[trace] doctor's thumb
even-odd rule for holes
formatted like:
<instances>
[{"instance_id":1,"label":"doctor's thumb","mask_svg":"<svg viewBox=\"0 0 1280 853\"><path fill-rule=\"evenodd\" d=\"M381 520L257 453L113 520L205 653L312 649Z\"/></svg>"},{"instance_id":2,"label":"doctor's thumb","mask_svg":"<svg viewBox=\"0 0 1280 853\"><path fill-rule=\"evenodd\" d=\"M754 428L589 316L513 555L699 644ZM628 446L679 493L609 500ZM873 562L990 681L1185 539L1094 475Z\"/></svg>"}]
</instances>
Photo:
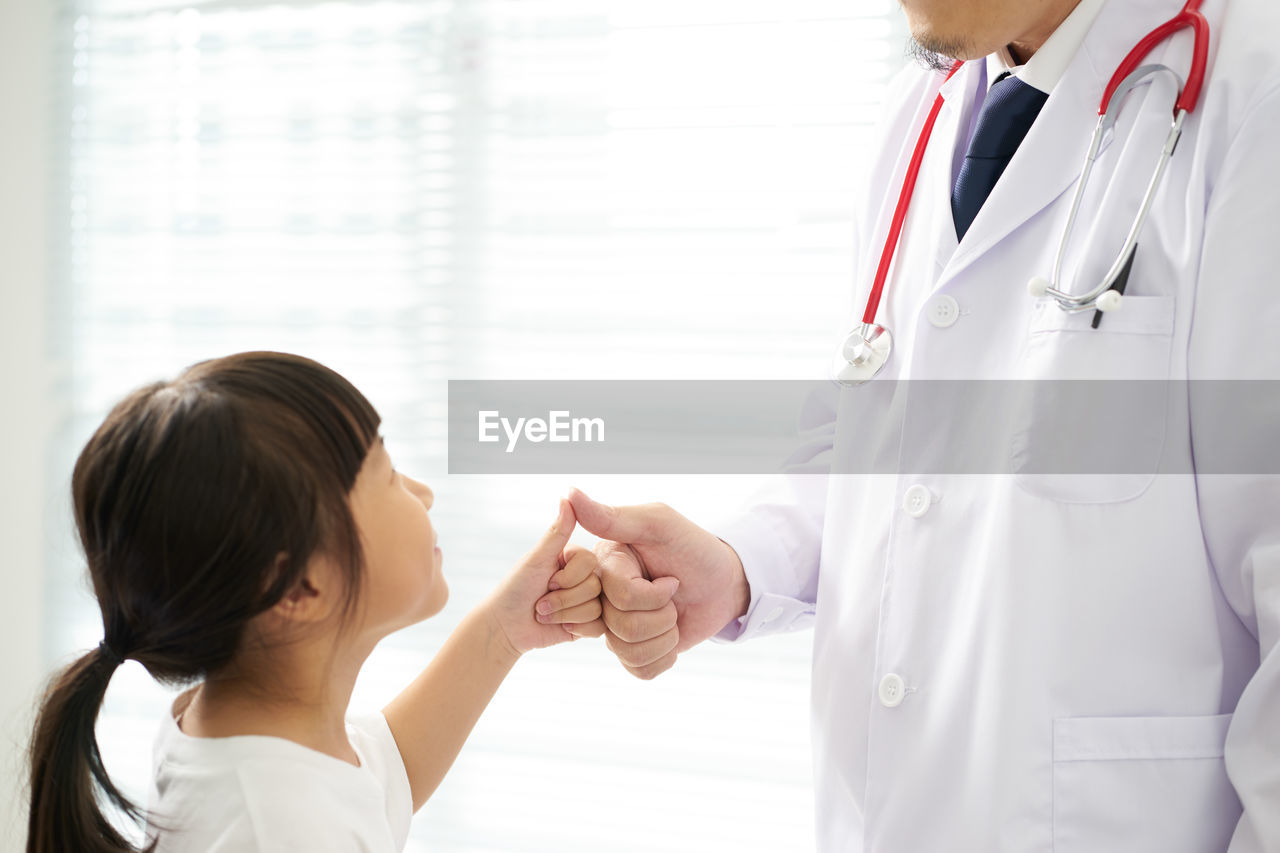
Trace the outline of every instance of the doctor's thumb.
<instances>
[{"instance_id":1,"label":"doctor's thumb","mask_svg":"<svg viewBox=\"0 0 1280 853\"><path fill-rule=\"evenodd\" d=\"M668 601L673 598L680 584L679 579L669 576L653 579L652 584L657 589L665 596Z\"/></svg>"},{"instance_id":2,"label":"doctor's thumb","mask_svg":"<svg viewBox=\"0 0 1280 853\"><path fill-rule=\"evenodd\" d=\"M595 536L625 544L646 541L649 528L643 507L615 507L595 501L580 490L575 488L570 491L568 498L580 526Z\"/></svg>"}]
</instances>

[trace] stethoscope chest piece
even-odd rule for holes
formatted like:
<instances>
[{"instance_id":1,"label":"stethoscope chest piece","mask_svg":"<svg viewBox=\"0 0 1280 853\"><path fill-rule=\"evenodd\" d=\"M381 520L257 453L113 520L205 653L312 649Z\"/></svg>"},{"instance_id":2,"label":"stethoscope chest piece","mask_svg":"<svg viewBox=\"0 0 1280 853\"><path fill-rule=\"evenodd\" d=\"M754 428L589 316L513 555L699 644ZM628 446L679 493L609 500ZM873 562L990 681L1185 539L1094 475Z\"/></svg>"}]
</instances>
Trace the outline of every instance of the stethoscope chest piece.
<instances>
[{"instance_id":1,"label":"stethoscope chest piece","mask_svg":"<svg viewBox=\"0 0 1280 853\"><path fill-rule=\"evenodd\" d=\"M843 385L859 385L871 379L884 368L892 349L892 336L886 328L874 323L861 323L846 336L836 357L833 372L834 380Z\"/></svg>"}]
</instances>

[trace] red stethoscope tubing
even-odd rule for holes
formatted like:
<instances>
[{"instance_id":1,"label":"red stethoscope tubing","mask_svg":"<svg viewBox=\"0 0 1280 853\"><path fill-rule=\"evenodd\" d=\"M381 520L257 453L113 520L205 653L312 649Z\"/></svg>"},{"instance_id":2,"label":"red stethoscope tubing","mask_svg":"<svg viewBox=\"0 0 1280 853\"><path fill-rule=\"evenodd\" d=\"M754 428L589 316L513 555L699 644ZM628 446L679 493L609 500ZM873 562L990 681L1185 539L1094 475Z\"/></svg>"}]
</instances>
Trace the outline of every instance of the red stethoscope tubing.
<instances>
[{"instance_id":1,"label":"red stethoscope tubing","mask_svg":"<svg viewBox=\"0 0 1280 853\"><path fill-rule=\"evenodd\" d=\"M1181 29L1190 28L1194 31L1194 45L1190 73L1174 108L1175 113L1184 109L1189 113L1194 110L1202 87L1207 63L1208 23L1199 9L1202 0L1187 0L1179 13L1149 33L1127 54L1105 88L1098 114L1105 114L1114 93L1120 84L1159 43ZM912 154L894 212L863 317L863 323L873 324L876 316L928 143L944 100L939 92L926 119ZM956 62L947 75L946 81L955 75L963 63Z\"/></svg>"},{"instance_id":2,"label":"red stethoscope tubing","mask_svg":"<svg viewBox=\"0 0 1280 853\"><path fill-rule=\"evenodd\" d=\"M863 323L873 324L911 200L929 139L944 101L943 95L939 92L926 119L911 157L891 222L889 233L882 253L863 317ZM956 62L947 75L946 81L955 75L963 63Z\"/></svg>"},{"instance_id":3,"label":"red stethoscope tubing","mask_svg":"<svg viewBox=\"0 0 1280 853\"><path fill-rule=\"evenodd\" d=\"M1159 43L1182 29L1191 28L1194 34L1193 55L1187 80L1174 107L1174 113L1185 110L1188 114L1194 111L1203 83L1207 65L1208 35L1209 30L1207 21L1199 10L1202 0L1187 0L1179 13L1146 35L1126 56L1114 73L1105 89L1099 110L1099 115L1105 114L1115 91L1123 81Z\"/></svg>"}]
</instances>

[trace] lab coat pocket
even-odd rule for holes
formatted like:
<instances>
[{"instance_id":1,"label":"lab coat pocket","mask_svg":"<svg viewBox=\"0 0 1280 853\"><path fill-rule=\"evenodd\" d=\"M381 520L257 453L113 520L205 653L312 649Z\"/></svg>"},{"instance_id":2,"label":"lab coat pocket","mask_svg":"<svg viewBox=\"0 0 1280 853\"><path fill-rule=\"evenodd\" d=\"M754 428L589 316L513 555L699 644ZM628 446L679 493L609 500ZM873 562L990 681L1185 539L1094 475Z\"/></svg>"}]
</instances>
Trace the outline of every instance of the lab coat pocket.
<instances>
[{"instance_id":1,"label":"lab coat pocket","mask_svg":"<svg viewBox=\"0 0 1280 853\"><path fill-rule=\"evenodd\" d=\"M1186 717L1108 717L1055 719L1053 725L1053 853L1208 853L1225 851L1242 809L1224 769L1223 749L1231 715Z\"/></svg>"},{"instance_id":2,"label":"lab coat pocket","mask_svg":"<svg viewBox=\"0 0 1280 853\"><path fill-rule=\"evenodd\" d=\"M1021 489L1056 502L1105 503L1135 499L1147 489L1159 469L1169 419L1169 379L1175 313L1173 296L1125 296L1121 310L1106 314L1097 330L1091 327L1094 311L1067 314L1051 299L1042 299L1035 306L1017 375L1011 432L1011 469Z\"/></svg>"}]
</instances>

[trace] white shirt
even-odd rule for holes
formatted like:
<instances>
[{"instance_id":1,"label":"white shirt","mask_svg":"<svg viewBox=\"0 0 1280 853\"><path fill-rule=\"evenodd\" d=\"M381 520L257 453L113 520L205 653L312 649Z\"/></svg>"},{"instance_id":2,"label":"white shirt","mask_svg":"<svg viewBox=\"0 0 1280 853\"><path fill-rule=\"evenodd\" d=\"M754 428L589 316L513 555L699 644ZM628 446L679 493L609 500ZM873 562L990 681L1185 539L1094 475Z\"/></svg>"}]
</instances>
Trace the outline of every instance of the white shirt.
<instances>
[{"instance_id":1,"label":"white shirt","mask_svg":"<svg viewBox=\"0 0 1280 853\"><path fill-rule=\"evenodd\" d=\"M1126 423L1147 451L1195 474L1067 476L1033 474L1019 466L1028 449L1062 438L1035 394L973 429L963 410L928 419L906 406L901 428L880 441L857 428L874 420L861 390L834 388L802 414L807 441L744 514L712 529L739 552L752 590L748 613L720 635L726 641L813 627L812 733L818 846L824 853L924 853L937 850L1030 853L1277 853L1280 838L1280 476L1216 473L1204 467L1213 407L1189 396L1188 380L1280 379L1280 239L1280 155L1280 5L1271 0L1206 0L1212 68L1151 210L1122 305L1094 331L1089 313L1069 314L1027 293L1027 280L1050 272L1105 84L1132 45L1179 10L1183 0L1127 0L1104 4L1015 156L962 240L957 242L949 203L953 153L964 137L964 116L985 90L985 62L968 63L940 89L944 97L881 307L895 351L877 380L1155 379L1182 420ZM1100 154L1063 273L1072 291L1100 280L1127 232L1169 128L1175 86L1162 74L1132 92ZM940 76L914 67L896 79L857 205L857 273L845 329L859 319L918 132L939 91ZM941 434L979 435L1010 464L1008 475L931 473ZM1192 41L1186 32L1158 46L1149 59L1187 73ZM865 438L893 473L867 476L847 467ZM1246 415L1280 435L1280 410L1269 402Z\"/></svg>"},{"instance_id":2,"label":"white shirt","mask_svg":"<svg viewBox=\"0 0 1280 853\"><path fill-rule=\"evenodd\" d=\"M1052 92L1074 58L1106 0L1081 0L1078 4L1029 60L1023 65L1018 65L1006 47L988 56L986 60L988 81L993 82L999 74L1007 70L1023 82L1047 94Z\"/></svg>"},{"instance_id":3,"label":"white shirt","mask_svg":"<svg viewBox=\"0 0 1280 853\"><path fill-rule=\"evenodd\" d=\"M154 747L154 782L150 800L148 840L160 832L156 853L395 853L404 849L413 813L409 781L398 749L382 713L348 720L347 732L360 761L360 767L281 738L265 736L198 738L183 733L171 712L161 725Z\"/></svg>"}]
</instances>

